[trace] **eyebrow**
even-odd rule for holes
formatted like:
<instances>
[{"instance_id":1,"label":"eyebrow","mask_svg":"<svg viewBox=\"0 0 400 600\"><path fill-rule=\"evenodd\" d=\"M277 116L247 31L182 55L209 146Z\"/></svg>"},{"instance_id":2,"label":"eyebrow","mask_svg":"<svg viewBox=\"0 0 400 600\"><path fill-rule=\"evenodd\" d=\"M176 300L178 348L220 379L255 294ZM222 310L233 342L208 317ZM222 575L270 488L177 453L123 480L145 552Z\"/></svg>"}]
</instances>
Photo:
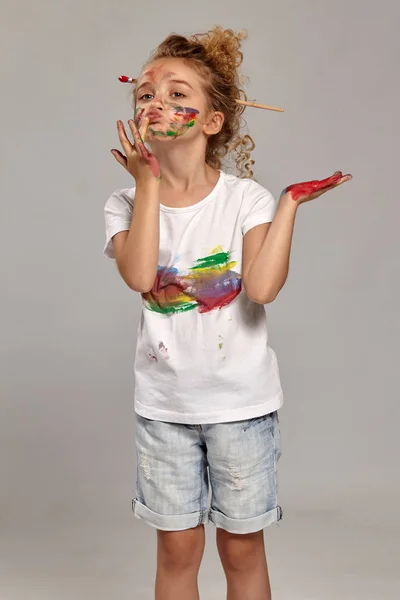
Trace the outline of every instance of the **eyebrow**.
<instances>
[{"instance_id":1,"label":"eyebrow","mask_svg":"<svg viewBox=\"0 0 400 600\"><path fill-rule=\"evenodd\" d=\"M178 84L182 84L185 85L191 89L192 90L193 90L192 86L187 82L183 80L171 79L167 82ZM143 87L147 86L148 85L152 85L152 82L150 81L146 81L142 83L141 84L136 90L136 94L138 94L139 90Z\"/></svg>"},{"instance_id":2,"label":"eyebrow","mask_svg":"<svg viewBox=\"0 0 400 600\"><path fill-rule=\"evenodd\" d=\"M191 89L193 90L192 86L187 82L183 80L171 79L173 80L169 80L173 83L181 84L185 85Z\"/></svg>"}]
</instances>

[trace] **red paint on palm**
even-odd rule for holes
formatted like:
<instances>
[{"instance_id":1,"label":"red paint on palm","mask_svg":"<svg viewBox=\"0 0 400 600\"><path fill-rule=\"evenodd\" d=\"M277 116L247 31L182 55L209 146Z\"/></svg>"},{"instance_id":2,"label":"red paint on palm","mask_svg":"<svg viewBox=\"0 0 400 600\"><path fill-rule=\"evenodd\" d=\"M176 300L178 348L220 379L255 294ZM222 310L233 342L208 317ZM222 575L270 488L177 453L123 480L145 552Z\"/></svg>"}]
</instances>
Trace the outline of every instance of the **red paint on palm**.
<instances>
[{"instance_id":1,"label":"red paint on palm","mask_svg":"<svg viewBox=\"0 0 400 600\"><path fill-rule=\"evenodd\" d=\"M306 182L299 183L291 185L285 189L283 193L291 193L292 199L296 201L302 197L307 197L314 193L325 189L337 183L341 180L343 176L342 172L338 172L334 174L334 175L323 180L314 180Z\"/></svg>"}]
</instances>

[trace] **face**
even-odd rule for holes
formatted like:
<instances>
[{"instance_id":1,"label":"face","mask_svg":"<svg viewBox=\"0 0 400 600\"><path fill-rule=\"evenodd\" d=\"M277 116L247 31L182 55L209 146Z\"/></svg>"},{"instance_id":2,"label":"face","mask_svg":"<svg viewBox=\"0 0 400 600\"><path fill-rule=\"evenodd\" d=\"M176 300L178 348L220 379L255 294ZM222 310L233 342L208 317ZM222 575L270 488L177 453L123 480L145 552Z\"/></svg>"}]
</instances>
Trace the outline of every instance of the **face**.
<instances>
[{"instance_id":1,"label":"face","mask_svg":"<svg viewBox=\"0 0 400 600\"><path fill-rule=\"evenodd\" d=\"M207 106L207 99L204 93L200 76L181 59L166 58L157 60L146 66L138 81L136 91L136 111L135 120L139 126L144 117L149 118L148 140L152 142L179 138L183 136L191 137L202 132L207 135L217 133L222 126L223 120L222 113L211 112Z\"/></svg>"}]
</instances>

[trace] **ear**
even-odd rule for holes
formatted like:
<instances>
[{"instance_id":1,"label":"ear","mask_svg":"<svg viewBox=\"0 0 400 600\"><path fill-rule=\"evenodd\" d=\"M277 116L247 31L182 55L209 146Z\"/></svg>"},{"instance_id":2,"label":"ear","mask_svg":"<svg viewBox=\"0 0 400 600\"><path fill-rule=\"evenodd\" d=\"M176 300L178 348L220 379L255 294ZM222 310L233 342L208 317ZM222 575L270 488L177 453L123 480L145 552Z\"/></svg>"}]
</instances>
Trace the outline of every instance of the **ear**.
<instances>
[{"instance_id":1,"label":"ear","mask_svg":"<svg viewBox=\"0 0 400 600\"><path fill-rule=\"evenodd\" d=\"M221 131L225 118L223 113L218 111L214 111L210 113L209 117L206 122L203 126L203 130L206 135L216 135Z\"/></svg>"}]
</instances>

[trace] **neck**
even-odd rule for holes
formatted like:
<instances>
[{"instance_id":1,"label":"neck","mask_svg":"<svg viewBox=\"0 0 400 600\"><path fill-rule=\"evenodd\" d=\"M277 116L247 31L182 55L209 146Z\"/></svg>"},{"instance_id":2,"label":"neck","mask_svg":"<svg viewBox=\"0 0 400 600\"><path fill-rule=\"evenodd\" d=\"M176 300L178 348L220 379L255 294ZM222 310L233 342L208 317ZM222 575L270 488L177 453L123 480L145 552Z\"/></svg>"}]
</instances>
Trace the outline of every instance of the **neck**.
<instances>
[{"instance_id":1,"label":"neck","mask_svg":"<svg viewBox=\"0 0 400 600\"><path fill-rule=\"evenodd\" d=\"M215 174L215 170L210 167L205 161L205 148L203 144L190 144L190 150L188 144L180 143L182 140L172 140L168 142L163 142L151 148L156 157L160 165L161 173L161 187L166 188L171 188L178 191L187 192L199 186L206 185Z\"/></svg>"}]
</instances>

